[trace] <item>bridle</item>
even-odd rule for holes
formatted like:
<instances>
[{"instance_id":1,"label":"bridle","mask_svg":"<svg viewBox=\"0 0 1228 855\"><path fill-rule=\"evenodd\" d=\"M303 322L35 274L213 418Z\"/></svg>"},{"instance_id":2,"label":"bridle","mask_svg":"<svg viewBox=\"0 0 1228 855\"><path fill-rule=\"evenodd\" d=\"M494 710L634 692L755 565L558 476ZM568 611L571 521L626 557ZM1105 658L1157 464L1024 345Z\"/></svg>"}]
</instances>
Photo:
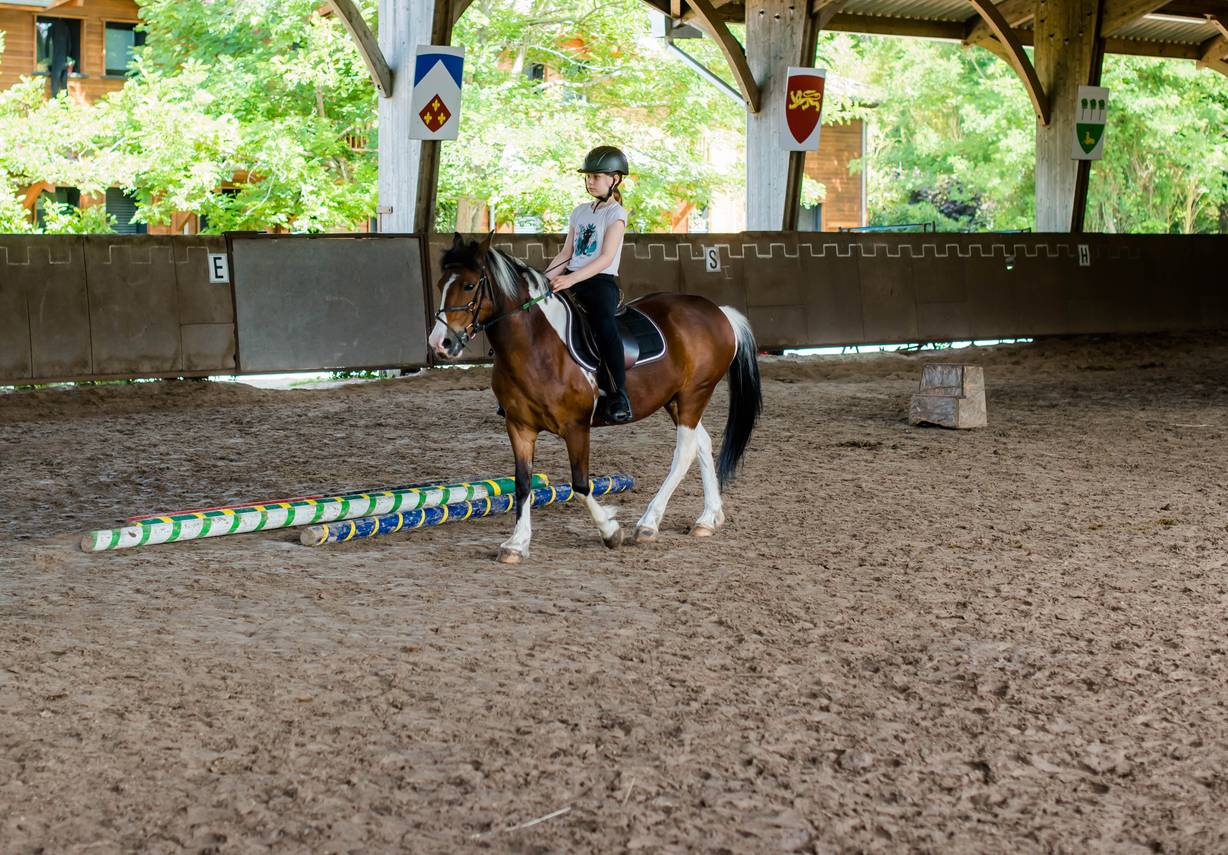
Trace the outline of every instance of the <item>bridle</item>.
<instances>
[{"instance_id":1,"label":"bridle","mask_svg":"<svg viewBox=\"0 0 1228 855\"><path fill-rule=\"evenodd\" d=\"M486 265L483 263L483 270L474 297L466 305L452 306L441 306L435 316L437 321L441 323L452 333L457 336L459 344L457 352L462 350L478 335L489 326L490 322L484 324L478 321L485 298L489 296L493 306L494 298ZM452 312L469 312L469 321L460 331L456 330L447 322L446 315Z\"/></svg>"},{"instance_id":2,"label":"bridle","mask_svg":"<svg viewBox=\"0 0 1228 855\"><path fill-rule=\"evenodd\" d=\"M481 274L474 297L467 304L456 306L442 306L435 315L436 319L458 338L457 354L479 335L498 322L519 311L526 311L536 304L553 296L553 291L549 290L545 293L507 310L483 322L479 321L484 302L488 297L493 307L496 303L487 263L483 259ZM451 312L469 312L469 320L461 330L456 330L446 321L446 315Z\"/></svg>"}]
</instances>

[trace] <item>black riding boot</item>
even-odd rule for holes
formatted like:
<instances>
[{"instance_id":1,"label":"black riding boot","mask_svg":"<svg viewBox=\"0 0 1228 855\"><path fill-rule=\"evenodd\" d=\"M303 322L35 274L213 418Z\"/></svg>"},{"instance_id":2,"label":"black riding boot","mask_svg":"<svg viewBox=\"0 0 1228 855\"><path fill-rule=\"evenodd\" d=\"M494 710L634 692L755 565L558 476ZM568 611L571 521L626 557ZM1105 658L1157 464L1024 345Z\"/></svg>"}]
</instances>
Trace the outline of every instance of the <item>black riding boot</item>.
<instances>
[{"instance_id":1,"label":"black riding boot","mask_svg":"<svg viewBox=\"0 0 1228 855\"><path fill-rule=\"evenodd\" d=\"M599 274L574 286L573 292L585 308L603 364L602 371L609 379L601 386L606 389L605 419L614 423L624 423L632 420L633 416L629 400L625 390L625 370L623 348L614 315L618 306L620 291L615 277L608 274Z\"/></svg>"},{"instance_id":2,"label":"black riding boot","mask_svg":"<svg viewBox=\"0 0 1228 855\"><path fill-rule=\"evenodd\" d=\"M613 394L609 396L606 411L607 420L614 423L625 423L631 421L633 416L629 399L624 388L618 388Z\"/></svg>"}]
</instances>

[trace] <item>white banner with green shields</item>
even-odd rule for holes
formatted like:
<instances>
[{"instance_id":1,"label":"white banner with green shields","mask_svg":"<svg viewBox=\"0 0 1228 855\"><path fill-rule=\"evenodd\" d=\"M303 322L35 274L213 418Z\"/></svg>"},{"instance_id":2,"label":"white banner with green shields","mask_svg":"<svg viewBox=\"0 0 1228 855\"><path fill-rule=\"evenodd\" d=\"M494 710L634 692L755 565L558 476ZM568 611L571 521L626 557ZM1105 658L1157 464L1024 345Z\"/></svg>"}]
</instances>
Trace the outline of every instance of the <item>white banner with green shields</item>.
<instances>
[{"instance_id":1,"label":"white banner with green shields","mask_svg":"<svg viewBox=\"0 0 1228 855\"><path fill-rule=\"evenodd\" d=\"M1075 134L1072 157L1077 160L1097 160L1102 158L1105 126L1107 117L1109 90L1103 87L1091 86L1080 86L1076 103Z\"/></svg>"}]
</instances>

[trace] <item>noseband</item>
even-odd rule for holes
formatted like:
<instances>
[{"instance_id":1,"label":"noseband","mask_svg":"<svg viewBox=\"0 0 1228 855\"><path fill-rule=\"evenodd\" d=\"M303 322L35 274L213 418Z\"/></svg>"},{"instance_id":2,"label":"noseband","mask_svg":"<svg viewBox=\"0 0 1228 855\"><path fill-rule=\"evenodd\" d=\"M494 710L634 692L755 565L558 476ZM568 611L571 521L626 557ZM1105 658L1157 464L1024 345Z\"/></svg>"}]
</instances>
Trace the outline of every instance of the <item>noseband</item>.
<instances>
[{"instance_id":1,"label":"noseband","mask_svg":"<svg viewBox=\"0 0 1228 855\"><path fill-rule=\"evenodd\" d=\"M457 336L460 352L475 338L499 318L496 318L485 324L479 322L482 306L488 295L493 306L494 298L488 271L484 263L482 273L477 288L477 292L467 304L459 306L442 306L436 314L436 319ZM446 320L446 315L451 312L468 312L470 317L463 329L459 331L454 330Z\"/></svg>"},{"instance_id":2,"label":"noseband","mask_svg":"<svg viewBox=\"0 0 1228 855\"><path fill-rule=\"evenodd\" d=\"M479 320L485 298L489 297L492 307L496 306L493 290L487 265L483 261L481 275L474 298L462 306L442 306L435 316L448 330L456 335L459 345L457 352L464 349L474 338L495 324L518 311L526 311L534 305L553 296L553 291L549 290L542 294L489 319L484 323ZM445 315L450 312L469 312L469 321L462 330L457 331L448 324Z\"/></svg>"}]
</instances>

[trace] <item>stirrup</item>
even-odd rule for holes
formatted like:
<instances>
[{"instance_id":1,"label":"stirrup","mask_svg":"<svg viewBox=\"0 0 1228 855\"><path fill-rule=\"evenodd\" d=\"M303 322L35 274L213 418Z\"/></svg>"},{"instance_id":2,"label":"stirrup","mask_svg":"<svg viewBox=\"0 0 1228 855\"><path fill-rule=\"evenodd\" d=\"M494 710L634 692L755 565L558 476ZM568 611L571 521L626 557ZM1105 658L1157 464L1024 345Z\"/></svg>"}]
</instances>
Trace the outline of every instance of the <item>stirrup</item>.
<instances>
[{"instance_id":1,"label":"stirrup","mask_svg":"<svg viewBox=\"0 0 1228 855\"><path fill-rule=\"evenodd\" d=\"M611 422L620 424L632 421L633 415L629 399L625 392L621 390L609 397L606 407L606 418Z\"/></svg>"}]
</instances>

